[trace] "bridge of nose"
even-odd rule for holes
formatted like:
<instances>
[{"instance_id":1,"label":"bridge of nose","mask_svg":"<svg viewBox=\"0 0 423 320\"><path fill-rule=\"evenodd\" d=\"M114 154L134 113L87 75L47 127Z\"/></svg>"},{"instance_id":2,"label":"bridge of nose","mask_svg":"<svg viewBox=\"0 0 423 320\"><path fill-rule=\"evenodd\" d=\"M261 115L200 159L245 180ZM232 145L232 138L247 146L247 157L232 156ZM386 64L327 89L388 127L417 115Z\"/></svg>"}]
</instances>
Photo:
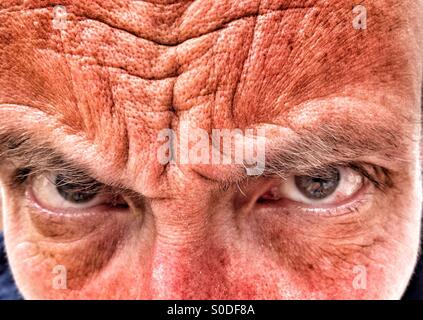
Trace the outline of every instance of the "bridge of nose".
<instances>
[{"instance_id":1,"label":"bridge of nose","mask_svg":"<svg viewBox=\"0 0 423 320\"><path fill-rule=\"evenodd\" d=\"M152 214L154 218L155 234L151 259L151 287L153 298L164 299L174 299L223 297L227 294L229 267L231 251L227 243L229 234L232 241L237 242L235 227L230 221L234 219L229 205L223 204L226 200L219 203L214 201L207 191L201 198L202 193L200 189L194 194L188 195L186 199L174 200L167 199L155 201L152 205Z\"/></svg>"},{"instance_id":2,"label":"bridge of nose","mask_svg":"<svg viewBox=\"0 0 423 320\"><path fill-rule=\"evenodd\" d=\"M168 200L152 208L161 214L155 220L156 229L149 266L148 288L152 299L251 299L263 297L277 297L277 290L268 288L269 283L283 282L287 284L290 278L289 272L278 272L280 278L276 278L275 263L270 261L268 255L264 254L260 245L255 242L254 237L241 223L225 200L204 205L205 201L193 202L189 200L175 209Z\"/></svg>"}]
</instances>

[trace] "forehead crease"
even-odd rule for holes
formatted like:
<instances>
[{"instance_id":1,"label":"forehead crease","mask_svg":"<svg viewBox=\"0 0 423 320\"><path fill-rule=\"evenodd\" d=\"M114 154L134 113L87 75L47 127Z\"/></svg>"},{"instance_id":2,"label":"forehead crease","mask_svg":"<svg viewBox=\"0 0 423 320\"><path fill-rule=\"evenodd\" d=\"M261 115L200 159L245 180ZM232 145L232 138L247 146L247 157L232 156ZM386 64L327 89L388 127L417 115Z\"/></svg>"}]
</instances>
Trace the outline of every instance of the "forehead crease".
<instances>
[{"instance_id":1,"label":"forehead crease","mask_svg":"<svg viewBox=\"0 0 423 320\"><path fill-rule=\"evenodd\" d=\"M366 73L372 75L375 70L392 72L392 66L399 66L402 52L385 50L387 39L394 34L395 29L385 35L386 27L382 25L382 15L375 19L379 28L376 32L360 37L351 27L351 4L347 1L320 2L316 1L254 1L184 1L155 4L143 1L33 1L25 1L28 10L62 4L69 8L70 19L76 19L63 34L51 29L51 8L46 12L38 10L38 25L33 26L34 18L29 16L18 21L23 23L16 31L15 38L31 40L23 45L22 57L16 57L16 50L0 49L0 63L23 74L16 84L21 86L29 74L37 75L27 85L30 98L22 99L30 105L39 102L40 108L50 112L59 112L67 122L80 130L109 135L110 139L127 135L127 130L138 132L142 125L148 133L139 137L143 142L152 137L150 130L169 126L174 109L182 111L211 109L216 126L229 126L227 119L241 124L249 114L248 122L259 121L257 115L275 116L276 102L282 102L278 106L297 103L299 98L310 99L325 88L334 93L333 84L345 85L347 79L346 70L361 63L370 50L384 49L379 59L367 61L376 63ZM18 2L9 1L1 4L0 15L9 17L0 26L2 30L13 24L14 13L20 9ZM7 89L10 77L0 76L0 82ZM11 88L7 100L17 94ZM1 37L0 42L11 42L10 38ZM320 48L316 55L312 49L316 46ZM385 69L375 68L387 63ZM378 1L379 6L390 1ZM45 68L56 71L46 73ZM218 30L215 34L206 34Z\"/></svg>"},{"instance_id":2,"label":"forehead crease","mask_svg":"<svg viewBox=\"0 0 423 320\"><path fill-rule=\"evenodd\" d=\"M241 4L225 1L209 2L203 1L190 7L191 12L179 12L173 6L186 7L189 2L183 2L154 4L152 8L140 10L130 7L140 5L152 6L150 2L112 1L73 1L60 3L69 7L71 21L66 32L60 33L52 29L52 5L59 4L54 1L27 1L23 4L19 1L9 1L1 3L0 12L3 21L0 23L2 48L1 52L3 69L12 70L19 82L25 82L30 95L35 91L36 95L21 102L32 101L49 108L48 104L56 104L65 97L75 104L76 97L72 100L69 93L75 88L70 85L77 80L84 82L84 78L101 81L113 85L115 79L107 79L106 75L122 72L128 76L119 81L127 85L137 81L129 76L139 77L146 81L140 86L144 92L136 96L152 96L154 91L159 92L165 105L150 108L159 112L171 107L169 97L174 94L168 84L175 83L175 77L186 71L187 75L202 78L211 72L206 70L196 75L196 71L204 65L207 59L214 59L213 55L203 56L207 52L211 52L216 37L212 37L190 42L179 46L163 46L137 36L132 31L125 34L126 26L111 27L113 23L107 19L114 15L123 15L123 22L128 21L123 13L139 15L140 21L144 21L143 15L163 14L161 26L173 20L168 17L169 12L180 15L180 28L174 28L173 23L166 33L183 33L183 29L198 31L202 24L209 25L243 17L253 13L250 9L258 10L257 1L246 1ZM251 27L251 23L246 23L237 34L241 36ZM190 81L192 90L200 88L203 83L196 84L195 79ZM139 29L158 33L159 26ZM206 11L210 13L210 18L196 19ZM38 75L28 81L27 73ZM219 52L224 55L228 48L223 47ZM95 74L82 77L88 70ZM183 93L185 89L181 88L181 102L184 98ZM64 77L66 81L56 81L58 77ZM55 70L57 74L45 71L47 69ZM73 69L80 74L76 76L72 74ZM228 38L222 37L221 45ZM242 50L243 41L237 48ZM179 82L186 86L185 79ZM14 92L8 92L8 97L12 96ZM231 58L232 55L226 55L227 60ZM158 80L165 85L157 85ZM173 101L178 109L178 101ZM181 110L188 107L180 105ZM58 87L60 82L65 88ZM99 69L108 69L103 73ZM15 56L18 51L22 56ZM48 90L52 85L55 90Z\"/></svg>"},{"instance_id":3,"label":"forehead crease","mask_svg":"<svg viewBox=\"0 0 423 320\"><path fill-rule=\"evenodd\" d=\"M420 65L418 51L413 44L417 36L408 30L416 22L409 19L413 16L409 7L390 1L374 1L365 4L368 14L368 30L355 30L352 24L354 15L351 4L346 2L338 2L331 6L321 6L289 16L277 12L269 15L258 17L252 39L250 52L246 57L244 68L234 100L234 114L239 122L266 122L307 101L320 98L335 96L361 85L368 89L408 96L415 91L415 78L408 75ZM246 119L246 114L255 116Z\"/></svg>"},{"instance_id":4,"label":"forehead crease","mask_svg":"<svg viewBox=\"0 0 423 320\"><path fill-rule=\"evenodd\" d=\"M179 44L189 39L215 31L232 21L250 16L258 15L268 10L284 10L292 8L313 6L318 0L263 0L246 0L242 1L224 0L212 0L194 1L190 0L174 1L154 1L102 0L82 1L68 0L56 1L36 0L24 1L10 0L0 4L0 12L7 12L28 9L51 7L55 5L63 5L73 14L102 22L118 29L124 30L138 37L150 40L157 44L172 46Z\"/></svg>"}]
</instances>

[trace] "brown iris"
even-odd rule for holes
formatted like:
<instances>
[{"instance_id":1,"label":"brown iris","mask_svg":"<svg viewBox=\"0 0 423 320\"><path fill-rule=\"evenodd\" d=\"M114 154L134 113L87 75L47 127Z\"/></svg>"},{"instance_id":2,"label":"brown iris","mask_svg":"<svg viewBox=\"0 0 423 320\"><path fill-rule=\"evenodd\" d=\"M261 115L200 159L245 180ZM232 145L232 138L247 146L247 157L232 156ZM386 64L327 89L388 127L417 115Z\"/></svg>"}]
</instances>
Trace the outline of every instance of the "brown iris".
<instances>
[{"instance_id":1,"label":"brown iris","mask_svg":"<svg viewBox=\"0 0 423 320\"><path fill-rule=\"evenodd\" d=\"M297 187L303 195L310 199L316 200L323 199L331 195L335 191L339 184L340 178L340 174L339 170L334 168L325 173L321 175L318 174L314 176L295 176L295 183Z\"/></svg>"}]
</instances>

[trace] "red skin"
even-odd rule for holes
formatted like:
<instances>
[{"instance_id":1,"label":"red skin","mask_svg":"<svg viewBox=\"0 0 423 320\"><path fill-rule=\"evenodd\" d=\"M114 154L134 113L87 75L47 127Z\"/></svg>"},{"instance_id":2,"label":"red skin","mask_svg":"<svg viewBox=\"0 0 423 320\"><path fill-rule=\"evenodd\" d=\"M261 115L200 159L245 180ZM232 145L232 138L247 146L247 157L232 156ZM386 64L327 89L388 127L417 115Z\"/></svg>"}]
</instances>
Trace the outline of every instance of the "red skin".
<instances>
[{"instance_id":1,"label":"red skin","mask_svg":"<svg viewBox=\"0 0 423 320\"><path fill-rule=\"evenodd\" d=\"M91 172L95 178L104 183L118 182L144 196L143 203L132 203L131 212L111 212L98 207L90 218L54 221L33 202L30 192L8 186L11 169L4 165L0 171L3 205L3 229L12 270L22 294L29 299L391 299L400 298L409 280L417 257L422 199L418 139L421 125L403 120L420 114L420 96L423 48L423 5L421 1L371 1L367 6L370 15L367 31L352 29L351 2L342 0L316 1L314 6L304 5L313 1L296 1L295 8L284 10L287 1L262 1L258 10L258 1L198 1L190 6L182 1L173 5L153 6L144 1L131 8L109 1L62 1L69 11L68 28L61 32L51 28L52 10L45 1L26 1L29 8L13 7L13 0L0 5L0 33L9 35L0 39L0 106L1 129L23 127L54 145L70 159L92 165ZM157 133L164 128L176 128L182 118L209 132L213 128L247 128L265 124L293 130L317 130L322 122L365 123L369 118L377 124L393 125L404 142L395 152L399 159L386 159L378 155L360 158L392 169L395 187L384 192L374 190L357 212L329 218L298 213L292 208L282 210L255 204L256 199L269 185L269 181L261 179L243 185L244 195L233 185L223 193L213 181L219 178L236 176L233 167L189 165L164 167L157 162ZM53 267L64 265L68 273L68 289L59 290L52 288ZM367 289L354 289L355 268L362 266L367 270ZM276 136L269 134L268 140L276 144ZM123 16L131 11L138 19ZM361 135L359 128L353 135Z\"/></svg>"}]
</instances>

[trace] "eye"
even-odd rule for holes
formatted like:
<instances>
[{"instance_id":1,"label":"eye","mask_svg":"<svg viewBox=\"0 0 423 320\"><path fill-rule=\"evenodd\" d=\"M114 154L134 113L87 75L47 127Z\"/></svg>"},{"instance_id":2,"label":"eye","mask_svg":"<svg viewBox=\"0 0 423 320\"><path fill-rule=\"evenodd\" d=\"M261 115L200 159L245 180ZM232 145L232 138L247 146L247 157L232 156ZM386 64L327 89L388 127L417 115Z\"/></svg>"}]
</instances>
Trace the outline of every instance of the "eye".
<instances>
[{"instance_id":1,"label":"eye","mask_svg":"<svg viewBox=\"0 0 423 320\"><path fill-rule=\"evenodd\" d=\"M349 168L329 168L316 173L312 175L302 175L290 176L277 187L272 188L269 192L262 196L261 200L268 200L278 201L282 199L304 205L310 207L323 207L341 205L349 200L363 188L365 180L361 174Z\"/></svg>"},{"instance_id":2,"label":"eye","mask_svg":"<svg viewBox=\"0 0 423 320\"><path fill-rule=\"evenodd\" d=\"M95 182L96 181L91 181L85 186L78 183L74 183L71 181L67 181L66 177L59 174L54 177L54 184L57 191L63 199L71 203L78 204L82 204L87 203L96 198L101 190L101 185Z\"/></svg>"},{"instance_id":3,"label":"eye","mask_svg":"<svg viewBox=\"0 0 423 320\"><path fill-rule=\"evenodd\" d=\"M111 193L106 191L105 186L93 179L85 177L76 179L60 174L49 174L45 175L40 175L34 178L31 185L31 192L38 204L47 209L55 211L60 210L87 209L106 204L116 205L125 204L123 200L111 195Z\"/></svg>"},{"instance_id":4,"label":"eye","mask_svg":"<svg viewBox=\"0 0 423 320\"><path fill-rule=\"evenodd\" d=\"M340 171L335 168L329 170L329 172L323 175L309 176L295 176L294 179L295 183L295 187L300 191L302 195L311 200L319 200L324 199L328 197L334 193L338 187L340 182Z\"/></svg>"}]
</instances>

